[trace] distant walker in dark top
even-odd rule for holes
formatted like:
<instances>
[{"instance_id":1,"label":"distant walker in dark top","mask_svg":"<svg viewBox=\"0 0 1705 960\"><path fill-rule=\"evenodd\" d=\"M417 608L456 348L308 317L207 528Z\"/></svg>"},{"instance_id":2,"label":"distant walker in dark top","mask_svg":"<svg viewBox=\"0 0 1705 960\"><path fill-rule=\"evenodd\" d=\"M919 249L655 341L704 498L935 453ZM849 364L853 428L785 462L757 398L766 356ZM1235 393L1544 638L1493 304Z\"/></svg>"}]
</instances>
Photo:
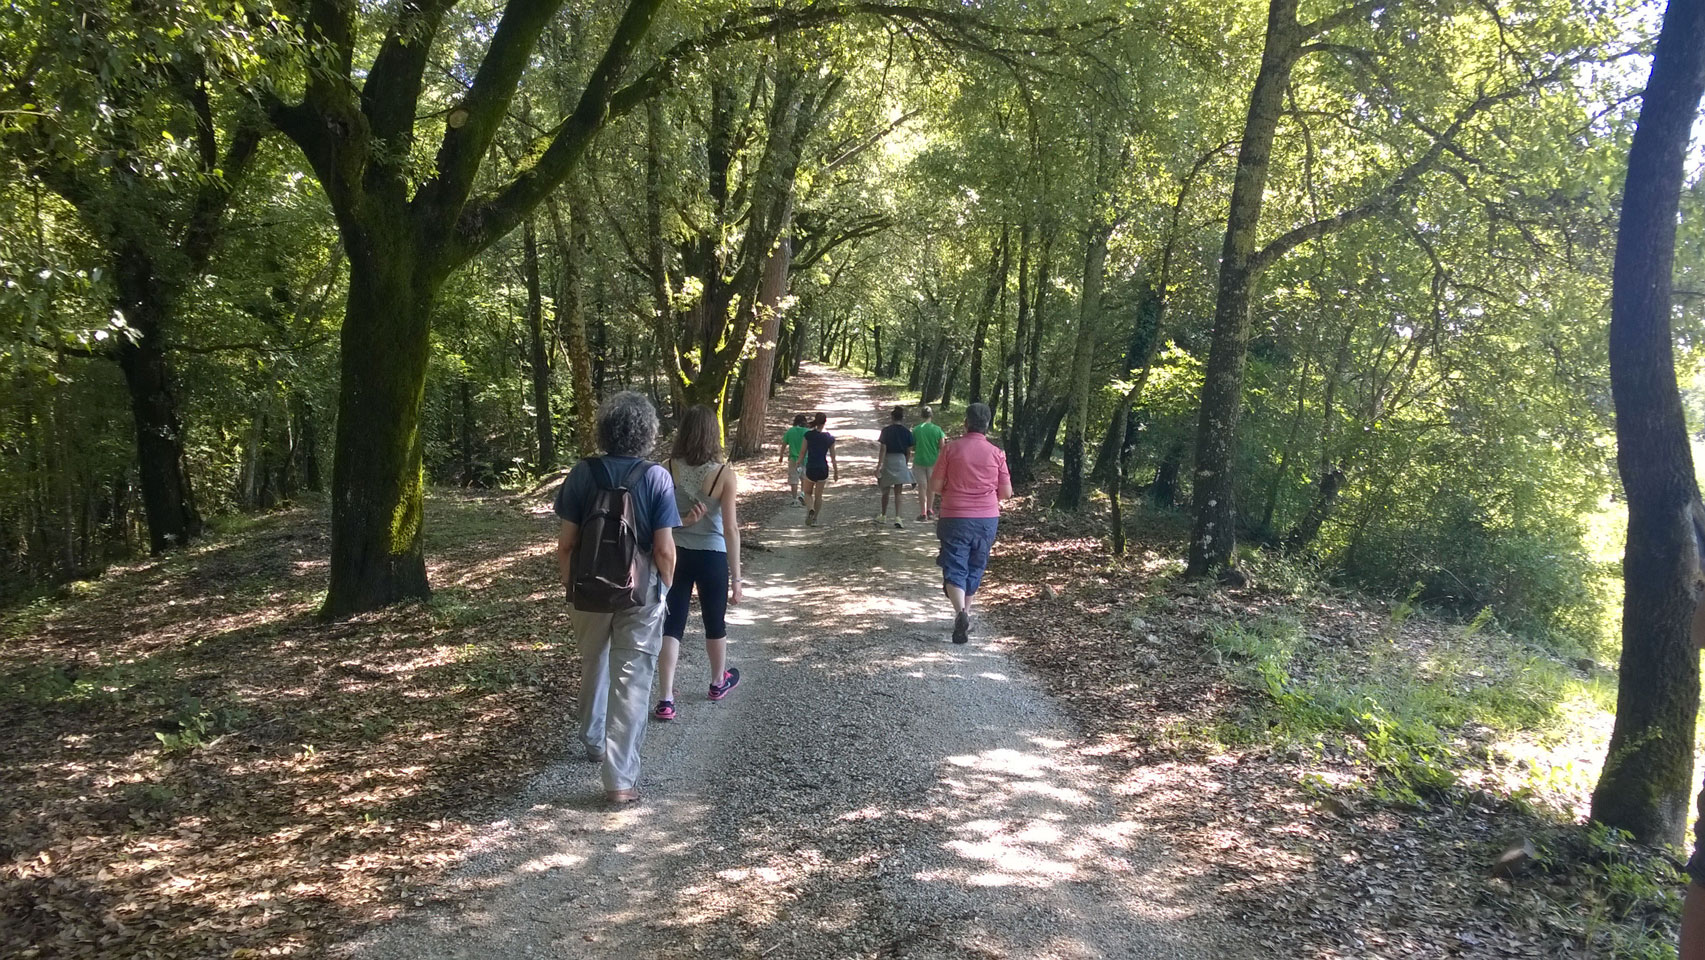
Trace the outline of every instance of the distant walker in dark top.
<instances>
[{"instance_id":1,"label":"distant walker in dark top","mask_svg":"<svg viewBox=\"0 0 1705 960\"><path fill-rule=\"evenodd\" d=\"M901 500L903 488L914 483L911 468L911 458L914 445L913 432L905 426L905 407L897 406L892 409L891 421L879 434L879 448L877 460L877 483L881 491L881 509L876 519L879 524L888 524L888 505L891 493L894 509L892 524L896 529L902 527Z\"/></svg>"},{"instance_id":2,"label":"distant walker in dark top","mask_svg":"<svg viewBox=\"0 0 1705 960\"><path fill-rule=\"evenodd\" d=\"M816 412L794 465L804 467L804 489L809 505L806 524L814 526L821 510L824 487L831 477L838 480L838 460L834 449L836 438L825 430L828 416L822 412Z\"/></svg>"}]
</instances>

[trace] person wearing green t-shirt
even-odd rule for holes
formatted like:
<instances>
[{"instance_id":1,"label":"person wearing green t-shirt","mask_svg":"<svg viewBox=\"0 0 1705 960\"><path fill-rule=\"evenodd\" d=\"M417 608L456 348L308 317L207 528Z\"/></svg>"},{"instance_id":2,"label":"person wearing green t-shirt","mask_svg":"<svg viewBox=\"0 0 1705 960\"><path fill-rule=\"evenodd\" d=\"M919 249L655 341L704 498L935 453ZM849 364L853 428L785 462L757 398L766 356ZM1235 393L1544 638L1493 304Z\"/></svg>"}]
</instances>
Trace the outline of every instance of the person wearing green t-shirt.
<instances>
[{"instance_id":1,"label":"person wearing green t-shirt","mask_svg":"<svg viewBox=\"0 0 1705 960\"><path fill-rule=\"evenodd\" d=\"M912 431L914 445L913 466L921 509L918 521L923 522L936 517L930 493L930 480L945 434L933 421L933 410L927 405L920 408L922 420Z\"/></svg>"},{"instance_id":2,"label":"person wearing green t-shirt","mask_svg":"<svg viewBox=\"0 0 1705 960\"><path fill-rule=\"evenodd\" d=\"M795 416L792 426L784 432L782 448L779 452L788 464L788 478L794 501L801 506L805 503L804 498L800 491L800 484L804 468L800 453L807 430L807 416L801 412Z\"/></svg>"}]
</instances>

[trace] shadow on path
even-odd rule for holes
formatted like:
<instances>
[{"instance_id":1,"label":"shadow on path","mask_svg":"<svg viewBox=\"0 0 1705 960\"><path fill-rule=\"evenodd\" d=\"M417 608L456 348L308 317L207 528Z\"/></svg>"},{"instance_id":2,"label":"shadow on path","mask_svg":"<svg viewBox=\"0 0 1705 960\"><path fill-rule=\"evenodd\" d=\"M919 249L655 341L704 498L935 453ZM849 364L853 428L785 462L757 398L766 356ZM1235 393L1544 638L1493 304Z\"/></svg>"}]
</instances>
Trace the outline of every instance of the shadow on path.
<instances>
[{"instance_id":1,"label":"shadow on path","mask_svg":"<svg viewBox=\"0 0 1705 960\"><path fill-rule=\"evenodd\" d=\"M982 636L955 648L935 566L933 526L915 523L898 530L875 524L874 435L883 415L871 385L818 368L788 386L815 390L841 443L841 481L830 488L820 526L807 528L801 507L782 508L760 531L767 550L748 560L746 602L731 615L731 659L746 679L730 699L714 704L684 694L706 680L692 624L683 651L678 720L649 730L642 803L617 811L603 809L594 766L571 758L545 770L476 845L446 901L351 946L344 954L362 957L947 957L1172 958L1216 956L1213 918L1197 915L1190 882L1161 841L1121 814L1112 783L1065 718L1021 667Z\"/></svg>"}]
</instances>

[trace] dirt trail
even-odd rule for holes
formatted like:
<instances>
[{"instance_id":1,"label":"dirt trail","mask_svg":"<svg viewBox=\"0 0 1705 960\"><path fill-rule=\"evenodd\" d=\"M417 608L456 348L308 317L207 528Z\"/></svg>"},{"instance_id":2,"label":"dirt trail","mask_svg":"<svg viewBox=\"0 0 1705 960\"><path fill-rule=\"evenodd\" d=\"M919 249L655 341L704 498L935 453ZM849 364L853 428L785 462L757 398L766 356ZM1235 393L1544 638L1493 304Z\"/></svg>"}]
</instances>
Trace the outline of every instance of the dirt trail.
<instances>
[{"instance_id":1,"label":"dirt trail","mask_svg":"<svg viewBox=\"0 0 1705 960\"><path fill-rule=\"evenodd\" d=\"M1121 810L1117 783L1085 750L1070 722L983 621L970 646L953 646L934 556L933 526L908 522L902 531L875 525L874 442L881 417L873 385L816 367L791 383L779 411L810 397L840 439L841 481L830 488L819 527L807 528L801 507L782 508L755 536L765 549L748 554L746 603L731 614L731 662L743 669L743 685L721 704L704 701L705 664L696 617L684 642L676 722L651 725L646 745L642 802L615 812L603 807L596 768L572 754L541 773L484 832L444 899L339 951L360 958L598 957L1181 958L1221 956L1226 945L1176 855Z\"/></svg>"}]
</instances>

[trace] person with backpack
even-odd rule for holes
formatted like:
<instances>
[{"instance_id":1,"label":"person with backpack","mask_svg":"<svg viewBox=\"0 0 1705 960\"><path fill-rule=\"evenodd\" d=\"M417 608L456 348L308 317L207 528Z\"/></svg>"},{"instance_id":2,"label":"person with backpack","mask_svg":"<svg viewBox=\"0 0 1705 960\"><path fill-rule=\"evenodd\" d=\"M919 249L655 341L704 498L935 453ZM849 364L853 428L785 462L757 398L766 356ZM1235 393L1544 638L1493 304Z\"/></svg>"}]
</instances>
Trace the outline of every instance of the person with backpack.
<instances>
[{"instance_id":1,"label":"person with backpack","mask_svg":"<svg viewBox=\"0 0 1705 960\"><path fill-rule=\"evenodd\" d=\"M709 701L720 701L741 682L739 669L726 666L726 610L742 600L739 526L736 505L740 477L723 459L716 413L706 405L694 405L682 419L667 466L673 478L677 511L686 519L674 532L677 555L674 584L668 592L661 654L658 663L658 698L653 714L661 722L675 718L674 678L680 643L685 630L692 592L697 586L710 671Z\"/></svg>"},{"instance_id":2,"label":"person with backpack","mask_svg":"<svg viewBox=\"0 0 1705 960\"><path fill-rule=\"evenodd\" d=\"M784 432L782 440L782 449L777 459L785 459L788 464L788 479L793 501L802 506L805 504L805 497L801 494L800 488L803 472L800 455L804 439L807 432L807 416L800 412L794 416L792 426Z\"/></svg>"},{"instance_id":3,"label":"person with backpack","mask_svg":"<svg viewBox=\"0 0 1705 960\"><path fill-rule=\"evenodd\" d=\"M838 481L838 463L834 449L835 437L825 430L827 415L817 411L805 436L801 451L795 462L804 466L805 474L805 492L810 501L806 522L808 526L815 526L820 512L825 484L830 479L832 466L834 479Z\"/></svg>"},{"instance_id":4,"label":"person with backpack","mask_svg":"<svg viewBox=\"0 0 1705 960\"><path fill-rule=\"evenodd\" d=\"M673 528L681 523L668 470L645 459L657 442L658 417L649 399L628 390L608 398L597 414L597 430L604 456L583 459L571 470L557 492L554 509L561 522L557 548L559 572L572 604L571 622L581 659L581 687L578 699L579 736L588 761L601 762L606 799L615 805L636 800L650 689L661 644L666 608L663 591L673 584L676 562Z\"/></svg>"},{"instance_id":5,"label":"person with backpack","mask_svg":"<svg viewBox=\"0 0 1705 960\"><path fill-rule=\"evenodd\" d=\"M898 529L903 527L901 498L904 487L914 482L911 467L911 460L914 443L912 431L904 425L905 409L902 405L892 408L891 422L881 430L878 440L878 470L877 483L882 493L881 510L877 518L878 524L886 524L889 498L891 492L894 506L893 526Z\"/></svg>"},{"instance_id":6,"label":"person with backpack","mask_svg":"<svg viewBox=\"0 0 1705 960\"><path fill-rule=\"evenodd\" d=\"M929 405L920 407L921 422L912 430L914 445L913 468L920 504L919 522L927 521L936 516L930 491L931 475L939 456L941 446L945 438L944 431L933 422L933 411Z\"/></svg>"},{"instance_id":7,"label":"person with backpack","mask_svg":"<svg viewBox=\"0 0 1705 960\"><path fill-rule=\"evenodd\" d=\"M931 492L942 497L936 532L940 543L938 564L943 570L943 589L954 610L953 644L965 644L969 637L972 602L982 580L998 528L1000 501L1014 495L1005 453L986 437L993 416L989 407L981 402L969 404L966 410L964 436L945 445L931 477Z\"/></svg>"}]
</instances>

